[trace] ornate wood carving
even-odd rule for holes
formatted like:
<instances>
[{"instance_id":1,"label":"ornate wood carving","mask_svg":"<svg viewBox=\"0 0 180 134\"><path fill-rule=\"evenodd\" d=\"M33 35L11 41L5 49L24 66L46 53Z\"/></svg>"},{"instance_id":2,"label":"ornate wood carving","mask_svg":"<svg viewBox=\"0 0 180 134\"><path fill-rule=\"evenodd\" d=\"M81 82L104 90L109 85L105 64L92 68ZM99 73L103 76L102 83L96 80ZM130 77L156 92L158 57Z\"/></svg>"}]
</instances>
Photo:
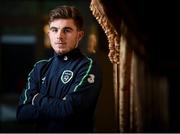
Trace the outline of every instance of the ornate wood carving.
<instances>
[{"instance_id":1,"label":"ornate wood carving","mask_svg":"<svg viewBox=\"0 0 180 134\"><path fill-rule=\"evenodd\" d=\"M127 29L123 22L122 21L119 25L120 29L120 32L118 33L111 22L106 15L106 14L102 5L99 0L92 0L90 6L92 13L95 17L103 29L107 37L109 45L109 53L108 55L110 60L113 64L113 74L114 88L115 106L115 110L116 124L117 132L130 132L132 127L134 126L134 121L132 117L133 111L133 103L132 99L130 95L132 96L130 86L131 88L131 79L130 81L131 68L132 50L127 44L126 36L127 34Z\"/></svg>"},{"instance_id":2,"label":"ornate wood carving","mask_svg":"<svg viewBox=\"0 0 180 134\"><path fill-rule=\"evenodd\" d=\"M119 36L117 32L111 23L106 16L104 12L104 11L103 7L98 3L100 2L96 0L92 0L90 6L90 10L91 10L93 15L94 15L98 22L101 26L105 33L107 37L109 45L109 55L108 53L109 58L112 63L119 64L119 57L120 47L120 43L119 45L120 40ZM98 4L98 8L97 6Z\"/></svg>"}]
</instances>

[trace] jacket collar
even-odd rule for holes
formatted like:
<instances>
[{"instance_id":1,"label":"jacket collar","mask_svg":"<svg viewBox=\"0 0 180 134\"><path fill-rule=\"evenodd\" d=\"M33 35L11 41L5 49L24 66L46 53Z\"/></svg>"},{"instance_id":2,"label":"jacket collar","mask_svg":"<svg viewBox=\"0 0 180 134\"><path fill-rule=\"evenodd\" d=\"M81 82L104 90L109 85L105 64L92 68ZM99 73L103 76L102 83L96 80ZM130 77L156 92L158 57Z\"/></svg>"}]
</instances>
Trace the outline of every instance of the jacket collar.
<instances>
[{"instance_id":1,"label":"jacket collar","mask_svg":"<svg viewBox=\"0 0 180 134\"><path fill-rule=\"evenodd\" d=\"M54 53L55 57L59 58L58 59L66 61L67 60L78 57L80 54L81 56L81 52L79 48L76 48L67 53L60 55L59 55L56 53Z\"/></svg>"}]
</instances>

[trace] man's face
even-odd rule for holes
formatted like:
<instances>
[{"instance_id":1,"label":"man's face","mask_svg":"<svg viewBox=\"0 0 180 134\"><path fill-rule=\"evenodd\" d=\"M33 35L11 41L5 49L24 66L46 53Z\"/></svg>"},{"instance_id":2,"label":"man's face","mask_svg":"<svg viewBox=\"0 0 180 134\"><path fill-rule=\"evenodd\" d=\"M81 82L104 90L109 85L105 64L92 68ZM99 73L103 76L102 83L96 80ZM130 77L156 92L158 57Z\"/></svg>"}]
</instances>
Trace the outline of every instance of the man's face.
<instances>
[{"instance_id":1,"label":"man's face","mask_svg":"<svg viewBox=\"0 0 180 134\"><path fill-rule=\"evenodd\" d=\"M50 28L48 33L51 45L54 50L57 54L64 54L72 50L77 47L79 42L83 36L84 34L84 32L83 31L79 31L76 26L73 19L56 19L50 23Z\"/></svg>"}]
</instances>

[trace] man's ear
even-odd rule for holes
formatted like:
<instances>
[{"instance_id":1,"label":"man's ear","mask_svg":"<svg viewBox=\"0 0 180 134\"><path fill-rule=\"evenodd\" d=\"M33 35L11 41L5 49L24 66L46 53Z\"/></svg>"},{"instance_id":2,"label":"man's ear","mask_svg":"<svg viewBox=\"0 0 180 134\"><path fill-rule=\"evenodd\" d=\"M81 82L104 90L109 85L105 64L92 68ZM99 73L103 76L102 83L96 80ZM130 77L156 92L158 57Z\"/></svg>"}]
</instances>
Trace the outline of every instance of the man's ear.
<instances>
[{"instance_id":1,"label":"man's ear","mask_svg":"<svg viewBox=\"0 0 180 134\"><path fill-rule=\"evenodd\" d=\"M48 34L50 34L48 30L47 34L48 38L50 35Z\"/></svg>"},{"instance_id":2,"label":"man's ear","mask_svg":"<svg viewBox=\"0 0 180 134\"><path fill-rule=\"evenodd\" d=\"M79 37L78 41L80 41L84 36L84 31L79 31L79 34L78 39Z\"/></svg>"}]
</instances>

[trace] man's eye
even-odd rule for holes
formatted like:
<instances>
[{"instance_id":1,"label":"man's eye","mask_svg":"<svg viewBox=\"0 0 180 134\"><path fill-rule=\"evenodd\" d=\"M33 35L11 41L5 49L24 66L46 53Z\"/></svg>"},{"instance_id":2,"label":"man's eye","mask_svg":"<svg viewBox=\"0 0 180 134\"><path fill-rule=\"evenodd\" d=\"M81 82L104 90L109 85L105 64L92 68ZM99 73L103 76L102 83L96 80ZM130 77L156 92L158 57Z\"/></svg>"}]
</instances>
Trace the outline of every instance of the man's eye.
<instances>
[{"instance_id":1,"label":"man's eye","mask_svg":"<svg viewBox=\"0 0 180 134\"><path fill-rule=\"evenodd\" d=\"M65 34L66 33L70 32L70 29L64 29Z\"/></svg>"},{"instance_id":2,"label":"man's eye","mask_svg":"<svg viewBox=\"0 0 180 134\"><path fill-rule=\"evenodd\" d=\"M51 29L52 32L57 32L59 30L55 29Z\"/></svg>"}]
</instances>

